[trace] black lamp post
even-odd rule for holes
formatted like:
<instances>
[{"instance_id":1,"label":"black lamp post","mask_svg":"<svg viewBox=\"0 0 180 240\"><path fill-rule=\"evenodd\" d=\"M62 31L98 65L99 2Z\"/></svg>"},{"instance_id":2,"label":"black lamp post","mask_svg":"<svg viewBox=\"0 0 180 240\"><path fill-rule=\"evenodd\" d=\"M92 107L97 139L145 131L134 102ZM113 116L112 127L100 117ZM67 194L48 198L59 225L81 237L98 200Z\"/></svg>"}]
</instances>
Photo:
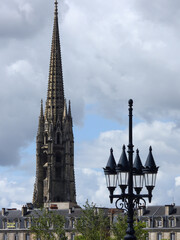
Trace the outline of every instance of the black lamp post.
<instances>
[{"instance_id":1,"label":"black lamp post","mask_svg":"<svg viewBox=\"0 0 180 240\"><path fill-rule=\"evenodd\" d=\"M116 202L116 207L119 208L123 208L123 206L127 210L128 216L127 220L128 226L126 233L125 240L136 240L136 237L134 235L135 232L133 226L133 222L134 210L135 206L139 206L141 200L146 204L144 198L148 198L149 202L151 202L152 196L152 191L155 186L156 177L158 170L155 163L152 153L152 149L150 146L148 156L145 164L143 167L139 154L139 150L136 151L136 156L133 164L133 148L132 123L133 100L131 98L129 101L129 133L128 156L128 160L126 155L125 146L123 146L122 153L119 161L117 165L114 157L112 147L110 151L110 156L107 164L104 170L105 175L106 179L107 187L110 193L109 198L110 196L110 202L113 203L113 199L117 199ZM148 191L148 194L141 194L142 187L145 179L145 185ZM121 195L115 195L114 192L117 186L117 183L121 190ZM123 201L121 202L119 207L118 206L119 201ZM126 191L127 187L128 189L127 194ZM133 187L135 191L134 194Z\"/></svg>"}]
</instances>

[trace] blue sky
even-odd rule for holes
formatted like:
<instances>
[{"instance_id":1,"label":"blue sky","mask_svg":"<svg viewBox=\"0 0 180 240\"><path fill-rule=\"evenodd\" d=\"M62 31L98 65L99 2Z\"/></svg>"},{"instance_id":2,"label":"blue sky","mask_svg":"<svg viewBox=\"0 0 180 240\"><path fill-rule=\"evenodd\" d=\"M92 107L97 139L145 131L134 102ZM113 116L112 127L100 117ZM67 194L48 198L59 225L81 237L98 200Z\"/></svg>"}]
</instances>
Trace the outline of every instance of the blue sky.
<instances>
[{"instance_id":1,"label":"blue sky","mask_svg":"<svg viewBox=\"0 0 180 240\"><path fill-rule=\"evenodd\" d=\"M78 203L82 205L88 199L101 206L110 206L102 169L105 165L109 156L109 149L113 146L116 162L120 157L122 145L128 143L128 100L133 97L134 103L134 140L135 148L139 148L142 161L144 163L148 154L149 145L152 145L155 160L160 167L152 204L169 204L173 202L180 205L180 103L180 23L179 0L155 0L147 2L140 0L96 0L92 1L76 0L62 0L59 4L59 16L65 95L67 100L71 99L75 141L75 165L77 196ZM0 2L0 70L1 74L0 107L0 207L19 207L27 202L31 203L35 173L35 142L41 98L45 101L47 88L54 7L53 1L33 0L8 0Z\"/></svg>"}]
</instances>

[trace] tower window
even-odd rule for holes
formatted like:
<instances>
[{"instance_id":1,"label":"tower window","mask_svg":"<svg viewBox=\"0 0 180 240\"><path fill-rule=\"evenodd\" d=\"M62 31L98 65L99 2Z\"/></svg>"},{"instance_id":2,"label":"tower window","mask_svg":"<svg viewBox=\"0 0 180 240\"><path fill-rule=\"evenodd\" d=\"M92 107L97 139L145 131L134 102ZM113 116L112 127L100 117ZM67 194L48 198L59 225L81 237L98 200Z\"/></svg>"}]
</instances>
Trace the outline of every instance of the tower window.
<instances>
[{"instance_id":1,"label":"tower window","mask_svg":"<svg viewBox=\"0 0 180 240\"><path fill-rule=\"evenodd\" d=\"M57 144L60 144L60 134L61 133L57 132Z\"/></svg>"},{"instance_id":2,"label":"tower window","mask_svg":"<svg viewBox=\"0 0 180 240\"><path fill-rule=\"evenodd\" d=\"M61 176L61 169L62 168L58 167L56 169L56 178L60 178Z\"/></svg>"},{"instance_id":3,"label":"tower window","mask_svg":"<svg viewBox=\"0 0 180 240\"><path fill-rule=\"evenodd\" d=\"M56 162L61 162L61 153L57 153L56 156Z\"/></svg>"}]
</instances>

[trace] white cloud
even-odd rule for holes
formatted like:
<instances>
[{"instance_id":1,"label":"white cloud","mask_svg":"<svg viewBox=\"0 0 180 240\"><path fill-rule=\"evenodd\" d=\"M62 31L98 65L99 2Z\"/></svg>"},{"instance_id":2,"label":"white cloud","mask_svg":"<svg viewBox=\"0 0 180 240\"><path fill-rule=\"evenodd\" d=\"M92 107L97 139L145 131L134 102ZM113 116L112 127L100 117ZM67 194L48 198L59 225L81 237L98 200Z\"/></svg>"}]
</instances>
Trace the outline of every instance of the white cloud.
<instances>
[{"instance_id":1,"label":"white cloud","mask_svg":"<svg viewBox=\"0 0 180 240\"><path fill-rule=\"evenodd\" d=\"M177 187L180 186L180 177L179 176L175 178L175 184Z\"/></svg>"},{"instance_id":2,"label":"white cloud","mask_svg":"<svg viewBox=\"0 0 180 240\"><path fill-rule=\"evenodd\" d=\"M139 123L134 126L134 133L135 149L138 147L140 151L140 156L143 164L145 163L148 153L148 149L149 145L152 145L154 158L156 163L159 168L156 187L153 193L154 196L152 204L157 204L164 203L162 204L172 203L173 199L175 199L177 204L180 204L179 198L180 194L178 187L180 184L179 174L180 170L179 157L180 159L180 152L178 152L178 146L180 139L179 129L176 128L176 124L172 122L164 122L157 121L150 123ZM108 193L107 191L102 167L105 167L109 156L109 151L110 147L114 147L114 153L116 161L118 163L121 152L122 143L128 143L127 138L127 129L119 131L109 131L100 134L99 138L94 140L94 141L83 143L81 148L79 148L76 159L76 164L78 167L83 169L81 174L77 170L76 174L82 176L83 180L80 184L80 177L76 178L78 193L86 198L94 199L101 204L108 205ZM86 188L86 184L88 184L88 190L82 190ZM102 194L105 198L101 199Z\"/></svg>"},{"instance_id":3,"label":"white cloud","mask_svg":"<svg viewBox=\"0 0 180 240\"><path fill-rule=\"evenodd\" d=\"M32 182L33 181L27 180L26 184L25 182L17 182L13 181L12 183L10 176L9 178L1 178L0 183L0 206L8 208L15 207L19 209L20 207L21 206L27 202L31 201L32 197L32 195L31 191L28 191L33 187L31 186Z\"/></svg>"},{"instance_id":4,"label":"white cloud","mask_svg":"<svg viewBox=\"0 0 180 240\"><path fill-rule=\"evenodd\" d=\"M152 145L155 159L160 167L156 195L154 202L163 202L167 193L175 188L175 195L178 196L177 185L180 167L179 161L179 138L180 132L178 123L180 118L179 98L180 94L180 56L179 52L180 48L179 21L180 17L179 6L179 1L161 0L148 2L132 0L97 1L71 0L64 0L59 3L60 11L59 15L65 92L67 99L71 99L74 124L83 126L86 105L92 105L92 113L122 123L126 122L127 110L127 101L130 97L134 99L136 119L145 121L134 126L135 146L139 147L142 160L144 162L148 153L148 146ZM20 150L29 144L34 139L36 132L41 98L45 99L48 77L48 70L53 19L53 1L31 0L8 0L1 2L0 15L0 70L1 74L0 105L1 114L0 123L0 165L13 165L26 170L28 164L21 165L21 157ZM117 162L120 156L122 144L127 144L127 130L102 132L94 141L82 143L78 148L76 163L77 168L102 168L108 159L110 146L114 148L114 152ZM97 202L101 194L105 194L102 185L101 175L96 174L96 170L87 174L79 170L79 174L83 176L84 182L91 181L91 186L95 191L94 198ZM90 188L83 195L83 181L77 181L79 198L92 195ZM8 180L3 183L12 188ZM93 131L93 126L89 125L89 131ZM3 195L2 199L3 205L6 201ZM95 179L97 184L92 185Z\"/></svg>"}]
</instances>

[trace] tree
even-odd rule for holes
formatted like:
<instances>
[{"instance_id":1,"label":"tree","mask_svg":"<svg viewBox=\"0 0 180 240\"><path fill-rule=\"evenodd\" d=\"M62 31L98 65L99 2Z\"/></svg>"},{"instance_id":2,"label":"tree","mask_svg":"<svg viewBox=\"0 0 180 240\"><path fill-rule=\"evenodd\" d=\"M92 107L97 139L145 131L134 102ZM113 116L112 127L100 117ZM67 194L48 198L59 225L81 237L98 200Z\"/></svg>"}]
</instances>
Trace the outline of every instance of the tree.
<instances>
[{"instance_id":1,"label":"tree","mask_svg":"<svg viewBox=\"0 0 180 240\"><path fill-rule=\"evenodd\" d=\"M75 226L76 232L81 235L79 235L74 238L77 240L106 240L110 239L109 234L110 236L110 221L108 216L105 216L104 212L100 209L97 208L94 203L89 204L87 200L85 206L84 204L84 209L82 210L82 214L79 219L77 219L75 223Z\"/></svg>"},{"instance_id":2,"label":"tree","mask_svg":"<svg viewBox=\"0 0 180 240\"><path fill-rule=\"evenodd\" d=\"M34 236L34 239L40 238L42 240L54 240L59 239L63 240L67 239L65 236L65 232L64 227L65 221L64 217L58 214L48 210L44 209L41 209L43 210L39 212L37 211L35 215L35 216L32 217L32 223L30 229Z\"/></svg>"},{"instance_id":3,"label":"tree","mask_svg":"<svg viewBox=\"0 0 180 240\"><path fill-rule=\"evenodd\" d=\"M114 239L117 240L123 240L126 234L126 230L128 225L127 222L127 216L118 215L117 222L113 224L112 229L114 235ZM135 235L138 240L146 240L147 235L148 237L148 233L144 228L146 227L145 223L136 220L135 219L134 224Z\"/></svg>"}]
</instances>

